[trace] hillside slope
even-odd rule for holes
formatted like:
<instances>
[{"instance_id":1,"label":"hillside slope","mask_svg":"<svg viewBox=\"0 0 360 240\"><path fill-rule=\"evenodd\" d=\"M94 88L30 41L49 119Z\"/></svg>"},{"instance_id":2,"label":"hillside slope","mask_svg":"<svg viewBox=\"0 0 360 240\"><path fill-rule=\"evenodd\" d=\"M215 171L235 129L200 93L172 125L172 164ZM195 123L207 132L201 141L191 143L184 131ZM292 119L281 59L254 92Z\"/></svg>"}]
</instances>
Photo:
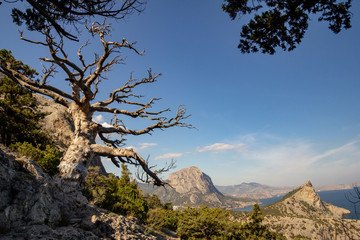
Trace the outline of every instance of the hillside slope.
<instances>
[{"instance_id":1,"label":"hillside slope","mask_svg":"<svg viewBox=\"0 0 360 240\"><path fill-rule=\"evenodd\" d=\"M281 233L288 239L294 239L295 236L307 239L360 239L360 221L354 220L342 219L343 216L350 213L348 210L332 205L321 200L319 196L309 180L305 184L295 189L287 194L279 201L269 205L262 207L263 214L265 215L264 224L267 224L271 229Z\"/></svg>"},{"instance_id":2,"label":"hillside slope","mask_svg":"<svg viewBox=\"0 0 360 240\"><path fill-rule=\"evenodd\" d=\"M310 180L303 185L295 189L284 196L281 200L277 202L263 207L263 213L268 214L279 216L302 217L308 217L337 218L341 218L345 215L351 213L346 209L342 208L332 205L321 200L319 196L316 192Z\"/></svg>"}]
</instances>

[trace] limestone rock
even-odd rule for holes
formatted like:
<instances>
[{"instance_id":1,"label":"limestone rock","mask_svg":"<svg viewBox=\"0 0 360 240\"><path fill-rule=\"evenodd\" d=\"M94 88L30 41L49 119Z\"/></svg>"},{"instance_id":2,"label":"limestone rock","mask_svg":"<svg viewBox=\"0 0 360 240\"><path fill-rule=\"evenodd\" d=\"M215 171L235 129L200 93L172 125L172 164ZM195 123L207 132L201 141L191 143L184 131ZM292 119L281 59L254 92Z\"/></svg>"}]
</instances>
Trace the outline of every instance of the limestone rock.
<instances>
[{"instance_id":1,"label":"limestone rock","mask_svg":"<svg viewBox=\"0 0 360 240\"><path fill-rule=\"evenodd\" d=\"M40 124L41 124L42 128L47 130L58 142L61 146L65 148L69 146L74 137L74 126L72 121L67 113L67 108L62 105L56 103L52 100L37 94L33 95L40 104L39 106L39 110L47 114Z\"/></svg>"},{"instance_id":2,"label":"limestone rock","mask_svg":"<svg viewBox=\"0 0 360 240\"><path fill-rule=\"evenodd\" d=\"M320 199L319 195L316 193L314 188L310 180L309 179L306 183L299 187L299 191L298 191L294 194L294 198L298 199L297 200L306 202L312 206L319 209L324 210L325 210L325 208L324 204Z\"/></svg>"},{"instance_id":3,"label":"limestone rock","mask_svg":"<svg viewBox=\"0 0 360 240\"><path fill-rule=\"evenodd\" d=\"M189 206L197 207L201 205L208 205L211 207L219 207L231 209L234 208L239 208L255 204L255 201L247 199L241 199L224 196L223 194L216 189L210 177L201 171L198 167L193 166L191 167L182 169L169 175L167 182L172 187L157 187L140 184L140 186L144 193L156 194L163 203L170 202L177 208Z\"/></svg>"},{"instance_id":4,"label":"limestone rock","mask_svg":"<svg viewBox=\"0 0 360 240\"><path fill-rule=\"evenodd\" d=\"M195 191L204 194L216 193L218 195L222 196L223 194L218 191L215 187L210 177L201 171L198 167L193 166L191 167L182 169L174 173L170 174L168 179L171 186L175 188L177 192L182 193L187 193Z\"/></svg>"},{"instance_id":5,"label":"limestone rock","mask_svg":"<svg viewBox=\"0 0 360 240\"><path fill-rule=\"evenodd\" d=\"M42 239L46 240L55 239L146 239L164 239L164 237L159 236L145 229L134 217L132 220L116 214L109 214L109 212L87 203L81 193L64 184L61 179L49 177L38 165L29 159L23 157L19 158L4 147L0 145L0 239L8 240L19 239L27 239L34 240Z\"/></svg>"}]
</instances>

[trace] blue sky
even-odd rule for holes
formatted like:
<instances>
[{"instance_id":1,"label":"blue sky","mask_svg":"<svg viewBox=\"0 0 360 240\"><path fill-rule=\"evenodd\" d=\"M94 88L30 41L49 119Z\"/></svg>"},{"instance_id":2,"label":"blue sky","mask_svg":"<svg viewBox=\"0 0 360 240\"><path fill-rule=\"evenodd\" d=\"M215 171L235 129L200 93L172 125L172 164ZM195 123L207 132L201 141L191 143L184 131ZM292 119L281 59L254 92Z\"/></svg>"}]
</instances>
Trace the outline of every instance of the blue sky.
<instances>
[{"instance_id":1,"label":"blue sky","mask_svg":"<svg viewBox=\"0 0 360 240\"><path fill-rule=\"evenodd\" d=\"M318 23L314 15L303 42L292 52L278 52L272 56L260 54L241 54L237 47L241 26L247 20L232 21L221 9L221 1L157 0L148 3L144 12L138 16L132 16L126 20L113 23L112 40L119 40L125 37L129 41L137 41L137 47L147 53L143 56L137 56L128 51L122 54L127 57L126 65L117 65L109 75L109 80L103 83L101 96L106 96L113 89L127 79L130 73L139 78L144 77L148 68L163 74L158 82L140 89L141 93L149 98L162 97L154 109L171 108L174 115L178 104L184 104L191 116L187 121L198 129L174 128L155 132L151 135L128 138L127 145L133 147L153 164L161 166L174 157L178 170L185 167L196 166L209 175L217 185L230 185L245 182L256 182L276 186L302 185L308 178L316 185L359 182L360 154L360 1L353 1L352 28L335 35L327 27L326 23ZM40 70L38 58L48 54L44 49L19 40L17 28L11 21L9 10L13 5L4 3L0 8L0 24L2 31L0 38L1 48L12 50L15 56L30 65ZM148 123L125 119L129 126L140 128ZM120 170L114 167L106 159L104 163L108 170L120 175ZM105 115L94 115L95 119L101 123L109 121L110 117ZM76 53L79 44L67 42L70 52ZM64 87L60 73L53 85ZM87 51L98 51L97 42L93 41ZM25 35L37 39L41 39L39 35L25 31ZM80 38L84 42L90 37L83 31Z\"/></svg>"}]
</instances>

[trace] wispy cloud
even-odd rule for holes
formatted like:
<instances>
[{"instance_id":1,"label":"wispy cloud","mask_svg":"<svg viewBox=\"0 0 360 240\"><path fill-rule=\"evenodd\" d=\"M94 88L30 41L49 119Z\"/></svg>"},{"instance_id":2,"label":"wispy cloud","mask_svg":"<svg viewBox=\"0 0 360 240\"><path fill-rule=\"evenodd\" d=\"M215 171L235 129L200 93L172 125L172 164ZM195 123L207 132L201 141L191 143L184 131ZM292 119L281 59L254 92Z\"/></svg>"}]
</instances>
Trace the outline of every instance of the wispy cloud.
<instances>
[{"instance_id":1,"label":"wispy cloud","mask_svg":"<svg viewBox=\"0 0 360 240\"><path fill-rule=\"evenodd\" d=\"M155 160L166 159L168 159L180 157L184 155L183 153L168 153L155 157Z\"/></svg>"},{"instance_id":2,"label":"wispy cloud","mask_svg":"<svg viewBox=\"0 0 360 240\"><path fill-rule=\"evenodd\" d=\"M228 150L234 150L234 149L240 152L248 151L244 148L243 148L245 144L230 144L220 143L216 143L214 144L202 147L197 147L196 150L198 152L203 152L207 151L216 152Z\"/></svg>"},{"instance_id":3,"label":"wispy cloud","mask_svg":"<svg viewBox=\"0 0 360 240\"><path fill-rule=\"evenodd\" d=\"M354 151L354 145L355 145L359 142L355 140L356 141L352 141L341 146L340 147L328 150L325 152L312 157L312 161L315 162L319 161L319 160L327 158L335 155L339 153L341 153L343 154L350 151Z\"/></svg>"},{"instance_id":4,"label":"wispy cloud","mask_svg":"<svg viewBox=\"0 0 360 240\"><path fill-rule=\"evenodd\" d=\"M142 143L138 144L141 145L135 149L139 150L142 150L155 146L159 145L156 143Z\"/></svg>"},{"instance_id":5,"label":"wispy cloud","mask_svg":"<svg viewBox=\"0 0 360 240\"><path fill-rule=\"evenodd\" d=\"M136 151L141 151L148 148L159 145L156 143L139 143L138 146L128 146L125 148L131 148L135 150Z\"/></svg>"},{"instance_id":6,"label":"wispy cloud","mask_svg":"<svg viewBox=\"0 0 360 240\"><path fill-rule=\"evenodd\" d=\"M317 185L332 183L348 183L357 175L353 168L359 169L360 163L357 159L360 159L360 148L359 141L350 141L339 146L327 150L319 151L316 145L311 142L303 140L285 140L274 143L261 146L255 145L251 146L251 151L246 152L241 155L237 156L239 167L237 173L246 179L251 179L252 181L267 182L271 185L295 185L300 184L310 178ZM336 181L333 180L336 175ZM286 184L283 180L286 179Z\"/></svg>"}]
</instances>

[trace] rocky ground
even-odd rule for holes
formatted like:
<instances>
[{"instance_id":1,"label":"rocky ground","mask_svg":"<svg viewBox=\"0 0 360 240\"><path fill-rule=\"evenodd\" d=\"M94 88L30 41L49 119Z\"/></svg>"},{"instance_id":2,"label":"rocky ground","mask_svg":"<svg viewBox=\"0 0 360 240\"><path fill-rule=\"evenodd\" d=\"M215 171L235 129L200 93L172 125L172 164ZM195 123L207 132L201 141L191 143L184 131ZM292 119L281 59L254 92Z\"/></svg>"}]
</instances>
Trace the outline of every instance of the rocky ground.
<instances>
[{"instance_id":1,"label":"rocky ground","mask_svg":"<svg viewBox=\"0 0 360 240\"><path fill-rule=\"evenodd\" d=\"M360 221L356 220L341 219L335 218L317 218L295 217L281 217L267 216L264 220L264 224L268 225L272 230L281 233L288 239L293 239L296 237L302 239L320 240L331 239L341 240L354 239L360 239Z\"/></svg>"},{"instance_id":2,"label":"rocky ground","mask_svg":"<svg viewBox=\"0 0 360 240\"><path fill-rule=\"evenodd\" d=\"M59 179L55 178L51 178L43 172L41 168L32 161L24 157L18 157L13 155L5 148L1 145L0 152L0 239L12 240L17 239L100 239L171 239L171 236L161 236L148 230L143 226L134 218L128 218L112 213L89 204L82 194L68 186Z\"/></svg>"}]
</instances>

